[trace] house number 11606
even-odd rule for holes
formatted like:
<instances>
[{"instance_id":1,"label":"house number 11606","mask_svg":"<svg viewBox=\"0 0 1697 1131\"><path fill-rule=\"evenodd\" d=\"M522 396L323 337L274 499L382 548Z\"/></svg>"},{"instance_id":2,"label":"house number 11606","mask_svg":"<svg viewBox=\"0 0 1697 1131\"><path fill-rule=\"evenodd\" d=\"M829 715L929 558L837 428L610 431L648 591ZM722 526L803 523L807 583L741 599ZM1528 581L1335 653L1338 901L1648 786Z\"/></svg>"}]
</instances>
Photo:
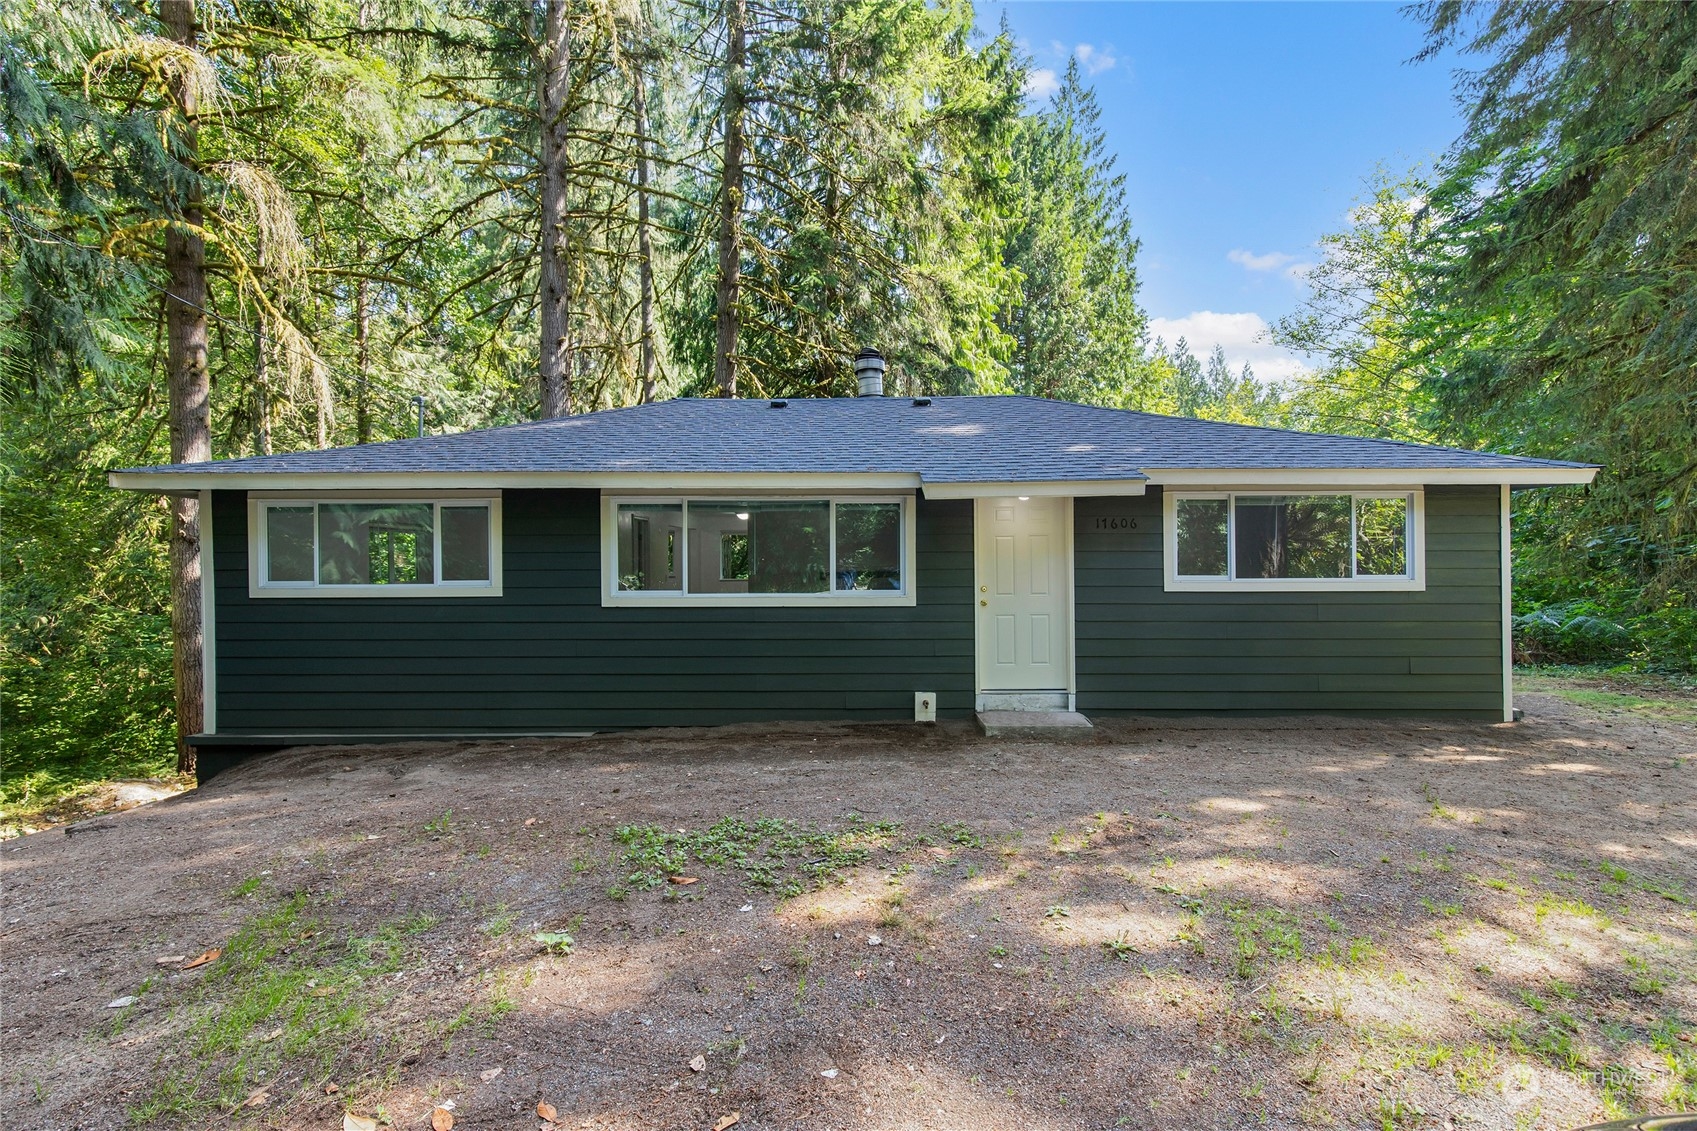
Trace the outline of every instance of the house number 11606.
<instances>
[{"instance_id":1,"label":"house number 11606","mask_svg":"<svg viewBox=\"0 0 1697 1131\"><path fill-rule=\"evenodd\" d=\"M1135 518L1102 516L1096 518L1094 528L1098 530L1136 530L1138 525Z\"/></svg>"}]
</instances>

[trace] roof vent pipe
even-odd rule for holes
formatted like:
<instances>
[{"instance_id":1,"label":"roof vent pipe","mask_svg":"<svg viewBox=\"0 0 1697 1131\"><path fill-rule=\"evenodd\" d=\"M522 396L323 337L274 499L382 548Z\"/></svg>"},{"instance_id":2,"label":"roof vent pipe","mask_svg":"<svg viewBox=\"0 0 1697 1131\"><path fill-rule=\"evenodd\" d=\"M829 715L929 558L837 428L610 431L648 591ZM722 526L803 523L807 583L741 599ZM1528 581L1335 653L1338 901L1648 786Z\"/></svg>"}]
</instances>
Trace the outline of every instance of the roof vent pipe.
<instances>
[{"instance_id":1,"label":"roof vent pipe","mask_svg":"<svg viewBox=\"0 0 1697 1131\"><path fill-rule=\"evenodd\" d=\"M884 358L880 351L874 348L868 347L860 350L855 358L854 367L858 385L858 397L880 397L884 395L883 381L886 367Z\"/></svg>"}]
</instances>

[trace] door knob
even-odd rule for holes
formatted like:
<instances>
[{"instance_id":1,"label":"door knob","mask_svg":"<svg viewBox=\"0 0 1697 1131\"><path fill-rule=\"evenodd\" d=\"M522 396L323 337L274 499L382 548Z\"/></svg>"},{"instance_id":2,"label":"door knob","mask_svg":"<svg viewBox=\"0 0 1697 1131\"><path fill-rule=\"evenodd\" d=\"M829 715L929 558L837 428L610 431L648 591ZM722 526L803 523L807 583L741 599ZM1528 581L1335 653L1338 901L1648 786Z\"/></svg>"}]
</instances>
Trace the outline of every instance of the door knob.
<instances>
[{"instance_id":1,"label":"door knob","mask_svg":"<svg viewBox=\"0 0 1697 1131\"><path fill-rule=\"evenodd\" d=\"M980 601L980 605L986 607L988 603L987 600L981 599Z\"/></svg>"}]
</instances>

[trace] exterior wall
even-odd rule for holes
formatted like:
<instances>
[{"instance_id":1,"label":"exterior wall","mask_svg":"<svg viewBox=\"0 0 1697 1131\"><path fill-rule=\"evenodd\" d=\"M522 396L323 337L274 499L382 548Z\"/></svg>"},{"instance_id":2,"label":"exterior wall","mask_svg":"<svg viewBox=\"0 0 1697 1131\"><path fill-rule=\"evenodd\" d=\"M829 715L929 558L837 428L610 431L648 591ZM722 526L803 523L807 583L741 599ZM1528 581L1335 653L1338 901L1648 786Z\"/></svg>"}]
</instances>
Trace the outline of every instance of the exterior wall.
<instances>
[{"instance_id":1,"label":"exterior wall","mask_svg":"<svg viewBox=\"0 0 1697 1131\"><path fill-rule=\"evenodd\" d=\"M219 734L284 735L516 732L542 733L616 727L796 719L912 719L914 691L935 691L942 715L969 716L974 698L971 501L918 501L915 607L610 609L600 606L600 500L597 492L510 490L503 493L504 592L490 598L251 598L248 594L245 494L214 492L217 717Z\"/></svg>"},{"instance_id":2,"label":"exterior wall","mask_svg":"<svg viewBox=\"0 0 1697 1131\"><path fill-rule=\"evenodd\" d=\"M504 596L487 598L251 598L247 591L246 497L240 492L213 493L217 728L221 735L537 733L634 726L812 719L909 719L915 690L933 691L943 716L968 716L975 688L972 502L918 501L917 605L909 608L603 608L600 603L600 500L594 491L512 491L503 493ZM1084 713L1348 713L1502 718L1499 491L1487 488L1431 488L1425 492L1427 589L1417 593L1166 593L1162 583L1161 495L1075 500L1077 704ZM1096 517L1136 517L1136 530L1095 530Z\"/></svg>"},{"instance_id":3,"label":"exterior wall","mask_svg":"<svg viewBox=\"0 0 1697 1131\"><path fill-rule=\"evenodd\" d=\"M1163 587L1161 491L1125 498L1080 498L1075 502L1078 707L1083 713L1352 713L1419 716L1462 715L1502 719L1503 703L1500 495L1496 487L1428 488L1425 493L1427 586L1424 592L1168 593ZM1095 519L1104 516L1137 518L1136 530L1097 531Z\"/></svg>"}]
</instances>

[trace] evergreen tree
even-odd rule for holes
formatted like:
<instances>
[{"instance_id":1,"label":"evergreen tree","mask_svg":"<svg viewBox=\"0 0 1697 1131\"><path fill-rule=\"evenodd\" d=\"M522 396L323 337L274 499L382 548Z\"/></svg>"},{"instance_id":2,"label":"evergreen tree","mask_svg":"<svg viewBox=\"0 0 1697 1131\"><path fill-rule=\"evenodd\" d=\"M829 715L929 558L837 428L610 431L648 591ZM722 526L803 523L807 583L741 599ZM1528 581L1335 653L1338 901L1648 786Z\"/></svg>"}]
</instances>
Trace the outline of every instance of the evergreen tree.
<instances>
[{"instance_id":1,"label":"evergreen tree","mask_svg":"<svg viewBox=\"0 0 1697 1131\"><path fill-rule=\"evenodd\" d=\"M1432 52L1454 43L1489 61L1466 82L1471 104L1465 130L1431 192L1410 336L1438 403L1459 438L1530 453L1561 453L1605 465L1590 491L1565 496L1565 542L1578 560L1635 573L1649 583L1648 603L1673 602L1697 631L1690 595L1697 584L1697 217L1691 172L1697 159L1697 9L1685 4L1540 2L1481 9L1448 0L1425 6Z\"/></svg>"},{"instance_id":2,"label":"evergreen tree","mask_svg":"<svg viewBox=\"0 0 1697 1131\"><path fill-rule=\"evenodd\" d=\"M1106 152L1094 92L1084 85L1076 59L1070 63L1050 106L1021 120L1015 134L1012 179L1014 217L1004 250L1005 263L1018 274L1019 292L1003 323L1014 342L1010 387L1022 393L1114 405L1143 405L1151 394L1154 376L1141 345L1147 321L1136 301L1135 257L1138 247L1124 203L1124 176L1114 171L1115 158Z\"/></svg>"}]
</instances>

